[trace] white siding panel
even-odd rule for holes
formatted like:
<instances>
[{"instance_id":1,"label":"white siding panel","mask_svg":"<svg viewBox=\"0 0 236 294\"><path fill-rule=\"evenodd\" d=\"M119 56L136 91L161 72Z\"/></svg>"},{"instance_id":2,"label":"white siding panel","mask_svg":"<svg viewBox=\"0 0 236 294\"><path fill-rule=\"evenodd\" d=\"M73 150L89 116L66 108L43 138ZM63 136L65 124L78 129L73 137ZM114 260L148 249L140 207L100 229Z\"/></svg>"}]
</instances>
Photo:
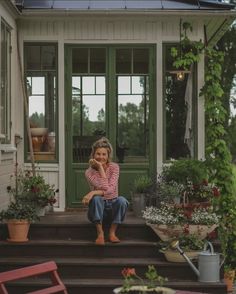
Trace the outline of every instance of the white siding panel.
<instances>
[{"instance_id":1,"label":"white siding panel","mask_svg":"<svg viewBox=\"0 0 236 294\"><path fill-rule=\"evenodd\" d=\"M21 29L26 39L30 36L41 36L47 38L52 35L55 40L55 36L63 36L64 40L89 40L93 41L98 40L124 40L133 41L137 40L142 41L157 40L155 41L168 40L174 41L179 40L179 18L171 18L171 20L163 17L158 19L153 17L134 18L122 17L112 19L108 18L104 19L90 17L92 18L73 18L60 20L56 19L49 20L45 19L41 20L23 20L21 23ZM190 21L193 26L193 31L190 36L196 39L199 35L199 26L200 24L198 19L186 19L185 21Z\"/></svg>"},{"instance_id":2,"label":"white siding panel","mask_svg":"<svg viewBox=\"0 0 236 294\"><path fill-rule=\"evenodd\" d=\"M107 25L108 29L107 27L107 34L108 32L107 39L109 39L109 40L114 38L113 35L114 37L114 33L115 27L113 22L108 22Z\"/></svg>"},{"instance_id":3,"label":"white siding panel","mask_svg":"<svg viewBox=\"0 0 236 294\"><path fill-rule=\"evenodd\" d=\"M11 32L11 42L13 50L11 61L11 95L12 99L11 104L12 123L11 136L11 145L13 145L14 136L15 132L15 121L16 119L14 115L14 111L15 103L14 98L18 97L19 89L17 92L16 82L16 78L15 73L17 68L16 63L16 59L14 53L16 42L16 33L15 26L16 28L15 20L12 14L3 3L5 1L0 1L0 18L3 18L12 29ZM14 170L14 163L15 153L2 153L0 150L0 211L7 206L9 202L9 196L7 192L7 186L11 184L10 178L11 174L13 174ZM1 70L1 63L0 68Z\"/></svg>"},{"instance_id":4,"label":"white siding panel","mask_svg":"<svg viewBox=\"0 0 236 294\"><path fill-rule=\"evenodd\" d=\"M59 185L58 176L58 172L52 171L40 171L39 174L43 176L45 179L45 181L51 185L54 185L56 191L57 188L58 190ZM55 207L59 207L60 201L59 197L60 193L56 193L56 197L57 201L54 206Z\"/></svg>"}]
</instances>

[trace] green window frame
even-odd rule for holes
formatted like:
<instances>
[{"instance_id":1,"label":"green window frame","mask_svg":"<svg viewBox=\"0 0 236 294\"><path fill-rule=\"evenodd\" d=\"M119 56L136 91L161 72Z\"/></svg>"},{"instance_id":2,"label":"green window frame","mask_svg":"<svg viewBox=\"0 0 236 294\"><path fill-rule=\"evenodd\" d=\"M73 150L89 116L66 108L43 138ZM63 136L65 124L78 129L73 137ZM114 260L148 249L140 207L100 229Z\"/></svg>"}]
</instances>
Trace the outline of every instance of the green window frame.
<instances>
[{"instance_id":1,"label":"green window frame","mask_svg":"<svg viewBox=\"0 0 236 294\"><path fill-rule=\"evenodd\" d=\"M87 163L90 153L91 144L100 137L104 136L108 136L112 142L114 149L114 155L119 163L123 163L148 162L150 154L150 144L149 140L150 122L150 108L155 109L149 105L150 103L150 97L154 93L150 89L150 80L153 75L153 45L146 45L129 44L125 45L90 45L71 45L71 52L72 64L70 69L72 73L71 83L71 87L67 95L72 95L72 113L67 114L71 119L72 133L73 163ZM87 98L97 100L97 114L97 119L89 122L88 118L90 113L89 105L86 101ZM128 133L132 125L136 128L137 136L132 133ZM90 80L89 88L83 86L83 80ZM100 79L99 86L99 91L97 91L97 79ZM98 49L101 54L94 54ZM131 121L130 117L134 117L135 121ZM86 117L84 107L86 107L87 116ZM96 60L93 56L100 56Z\"/></svg>"},{"instance_id":2,"label":"green window frame","mask_svg":"<svg viewBox=\"0 0 236 294\"><path fill-rule=\"evenodd\" d=\"M58 162L58 93L57 88L58 82L57 67L58 69L57 47L57 43L34 43L26 42L24 45L24 55L25 75L28 97L28 112L30 123L33 149L34 153L35 161L40 162ZM29 159L29 151L28 140L25 140L26 151L25 158L27 162Z\"/></svg>"},{"instance_id":3,"label":"green window frame","mask_svg":"<svg viewBox=\"0 0 236 294\"><path fill-rule=\"evenodd\" d=\"M6 23L4 19L1 19L1 29L0 36L1 40L0 51L1 55L0 70L0 79L1 83L0 92L0 143L9 144L11 140L11 30L10 26Z\"/></svg>"},{"instance_id":4,"label":"green window frame","mask_svg":"<svg viewBox=\"0 0 236 294\"><path fill-rule=\"evenodd\" d=\"M163 156L164 162L174 159L175 160L181 158L197 158L197 65L195 64L189 72L182 72L177 70L173 65L174 60L170 53L171 51L171 47L177 47L179 43L169 43L167 44L163 44L163 121L163 143L164 141Z\"/></svg>"}]
</instances>

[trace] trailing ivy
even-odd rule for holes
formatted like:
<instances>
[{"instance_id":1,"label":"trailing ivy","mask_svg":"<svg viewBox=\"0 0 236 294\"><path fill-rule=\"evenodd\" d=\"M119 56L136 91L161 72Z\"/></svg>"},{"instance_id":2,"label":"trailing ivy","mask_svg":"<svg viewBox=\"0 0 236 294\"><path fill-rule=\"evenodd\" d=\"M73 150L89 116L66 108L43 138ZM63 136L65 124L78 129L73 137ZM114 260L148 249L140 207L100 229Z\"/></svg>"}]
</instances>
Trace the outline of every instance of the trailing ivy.
<instances>
[{"instance_id":1,"label":"trailing ivy","mask_svg":"<svg viewBox=\"0 0 236 294\"><path fill-rule=\"evenodd\" d=\"M231 156L226 141L226 131L224 127L225 120L227 113L223 105L222 97L224 93L221 85L222 71L222 64L224 60L224 53L213 48L209 48L204 45L202 41L191 41L187 35L187 31L193 29L189 23L183 23L182 28L184 32L181 36L180 44L179 48L172 48L171 52L175 60L173 64L177 69L182 69L189 70L194 63L199 62L201 55L205 55L206 64L205 69L205 82L200 92L200 96L204 96L205 100L206 138L206 161L209 173L210 181L215 183L221 189L221 197L216 200L215 207L221 217L221 221L219 231L219 235L223 252L226 258L226 264L236 267L236 199L233 193L233 174L231 162Z\"/></svg>"}]
</instances>

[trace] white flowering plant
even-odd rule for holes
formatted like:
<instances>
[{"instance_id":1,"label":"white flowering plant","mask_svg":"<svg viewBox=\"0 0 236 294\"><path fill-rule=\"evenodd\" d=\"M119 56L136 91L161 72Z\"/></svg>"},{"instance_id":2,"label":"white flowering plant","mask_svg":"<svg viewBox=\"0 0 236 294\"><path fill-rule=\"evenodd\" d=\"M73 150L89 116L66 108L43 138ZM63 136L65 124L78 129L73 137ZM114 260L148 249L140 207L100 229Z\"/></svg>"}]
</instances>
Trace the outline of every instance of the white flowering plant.
<instances>
[{"instance_id":1,"label":"white flowering plant","mask_svg":"<svg viewBox=\"0 0 236 294\"><path fill-rule=\"evenodd\" d=\"M192 213L191 218L189 219L191 223L196 224L209 225L218 224L220 219L219 220L219 216L214 212L213 212L211 208L196 208L198 209L194 209Z\"/></svg>"},{"instance_id":2,"label":"white flowering plant","mask_svg":"<svg viewBox=\"0 0 236 294\"><path fill-rule=\"evenodd\" d=\"M173 206L167 204L162 202L159 208L151 206L146 208L143 212L143 217L147 223L154 224L159 224L159 225L163 224L167 225L186 224L193 224L210 225L219 223L219 216L214 212L212 207L202 208L199 207L192 210L187 210Z\"/></svg>"},{"instance_id":3,"label":"white flowering plant","mask_svg":"<svg viewBox=\"0 0 236 294\"><path fill-rule=\"evenodd\" d=\"M167 224L172 225L176 224L183 223L185 218L183 214L182 213L178 213L179 209L173 206L169 206L162 202L160 207L159 208L151 206L146 208L143 212L143 217L148 223L155 224Z\"/></svg>"}]
</instances>

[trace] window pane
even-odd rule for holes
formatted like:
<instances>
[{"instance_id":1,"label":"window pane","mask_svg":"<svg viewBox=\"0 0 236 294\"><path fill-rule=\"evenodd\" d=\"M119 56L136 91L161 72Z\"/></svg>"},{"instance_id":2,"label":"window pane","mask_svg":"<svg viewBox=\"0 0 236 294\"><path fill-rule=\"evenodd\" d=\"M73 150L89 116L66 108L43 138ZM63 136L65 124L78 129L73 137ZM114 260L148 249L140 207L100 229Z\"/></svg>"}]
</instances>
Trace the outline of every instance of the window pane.
<instances>
[{"instance_id":1,"label":"window pane","mask_svg":"<svg viewBox=\"0 0 236 294\"><path fill-rule=\"evenodd\" d=\"M95 77L83 77L82 80L82 88L83 94L95 94Z\"/></svg>"},{"instance_id":2,"label":"window pane","mask_svg":"<svg viewBox=\"0 0 236 294\"><path fill-rule=\"evenodd\" d=\"M132 61L132 57L131 59L132 53L132 49L117 49L116 52L116 73L129 73L129 75L132 71L131 67Z\"/></svg>"},{"instance_id":3,"label":"window pane","mask_svg":"<svg viewBox=\"0 0 236 294\"><path fill-rule=\"evenodd\" d=\"M128 76L119 76L118 79L118 94L131 94L131 78Z\"/></svg>"},{"instance_id":4,"label":"window pane","mask_svg":"<svg viewBox=\"0 0 236 294\"><path fill-rule=\"evenodd\" d=\"M104 126L105 120L105 116L104 118L105 110L105 96L101 95L99 97L94 95L92 96L84 96L83 99L83 104L84 108L86 111L86 116L84 120L83 130L83 134L86 135L91 135L96 134L105 129L105 124Z\"/></svg>"},{"instance_id":5,"label":"window pane","mask_svg":"<svg viewBox=\"0 0 236 294\"><path fill-rule=\"evenodd\" d=\"M149 102L148 95L144 94L131 94L129 95L118 95L118 127L117 134L118 132L117 143L117 157L119 162L123 162L125 161L132 160L132 157L148 157L148 126ZM141 92L145 93L146 92L144 88L147 83L147 80L145 76L140 76L138 77L129 77L129 80L134 80L133 88L133 92ZM123 88L121 81L118 85L118 93L123 92L119 87ZM118 81L120 81L120 77L118 77Z\"/></svg>"},{"instance_id":6,"label":"window pane","mask_svg":"<svg viewBox=\"0 0 236 294\"><path fill-rule=\"evenodd\" d=\"M41 65L40 56L41 58L40 50L40 46L33 46L27 45L25 48L26 65L26 69L29 70L39 70L41 69Z\"/></svg>"},{"instance_id":7,"label":"window pane","mask_svg":"<svg viewBox=\"0 0 236 294\"><path fill-rule=\"evenodd\" d=\"M56 50L55 46L43 46L42 49L42 69L48 69L55 70L56 68Z\"/></svg>"},{"instance_id":8,"label":"window pane","mask_svg":"<svg viewBox=\"0 0 236 294\"><path fill-rule=\"evenodd\" d=\"M149 70L149 50L147 49L134 49L133 52L133 73L137 73L148 74Z\"/></svg>"},{"instance_id":9,"label":"window pane","mask_svg":"<svg viewBox=\"0 0 236 294\"><path fill-rule=\"evenodd\" d=\"M96 94L105 94L105 77L96 77Z\"/></svg>"},{"instance_id":10,"label":"window pane","mask_svg":"<svg viewBox=\"0 0 236 294\"><path fill-rule=\"evenodd\" d=\"M195 132L194 125L195 109L194 105L193 92L193 79L192 74L185 74L184 80L179 81L176 74L170 71L171 67L172 58L170 55L170 50L171 46L167 46L165 54L166 58L165 63L167 67L165 77L165 130L166 160L174 159L178 159L182 157L193 157L195 152L194 147L195 142L194 137Z\"/></svg>"},{"instance_id":11,"label":"window pane","mask_svg":"<svg viewBox=\"0 0 236 294\"><path fill-rule=\"evenodd\" d=\"M52 45L42 44L35 46L26 43L25 48L25 63L29 70L26 72L27 78L28 104L28 111L30 122L34 155L36 161L50 161L56 159L56 131L57 127L56 123L57 113L57 78L55 68L56 70L57 64L56 45ZM37 63L36 61L32 67L32 53L31 48L33 52L37 52Z\"/></svg>"},{"instance_id":12,"label":"window pane","mask_svg":"<svg viewBox=\"0 0 236 294\"><path fill-rule=\"evenodd\" d=\"M44 96L45 92L45 77L32 77L31 80L31 84L32 90L31 88L32 95L36 95L43 94Z\"/></svg>"},{"instance_id":13,"label":"window pane","mask_svg":"<svg viewBox=\"0 0 236 294\"><path fill-rule=\"evenodd\" d=\"M94 141L100 137L105 135L105 91L106 87L105 82L105 77L85 76L72 76L72 114L73 136L73 162L88 162L91 151L91 146Z\"/></svg>"},{"instance_id":14,"label":"window pane","mask_svg":"<svg viewBox=\"0 0 236 294\"><path fill-rule=\"evenodd\" d=\"M90 51L90 73L103 73L103 75L106 71L106 49L104 48L91 48Z\"/></svg>"},{"instance_id":15,"label":"window pane","mask_svg":"<svg viewBox=\"0 0 236 294\"><path fill-rule=\"evenodd\" d=\"M144 77L134 76L136 77L132 77L132 94L144 94L145 92L145 81Z\"/></svg>"},{"instance_id":16,"label":"window pane","mask_svg":"<svg viewBox=\"0 0 236 294\"><path fill-rule=\"evenodd\" d=\"M72 72L75 73L88 73L88 49L86 48L74 48L72 51Z\"/></svg>"}]
</instances>

